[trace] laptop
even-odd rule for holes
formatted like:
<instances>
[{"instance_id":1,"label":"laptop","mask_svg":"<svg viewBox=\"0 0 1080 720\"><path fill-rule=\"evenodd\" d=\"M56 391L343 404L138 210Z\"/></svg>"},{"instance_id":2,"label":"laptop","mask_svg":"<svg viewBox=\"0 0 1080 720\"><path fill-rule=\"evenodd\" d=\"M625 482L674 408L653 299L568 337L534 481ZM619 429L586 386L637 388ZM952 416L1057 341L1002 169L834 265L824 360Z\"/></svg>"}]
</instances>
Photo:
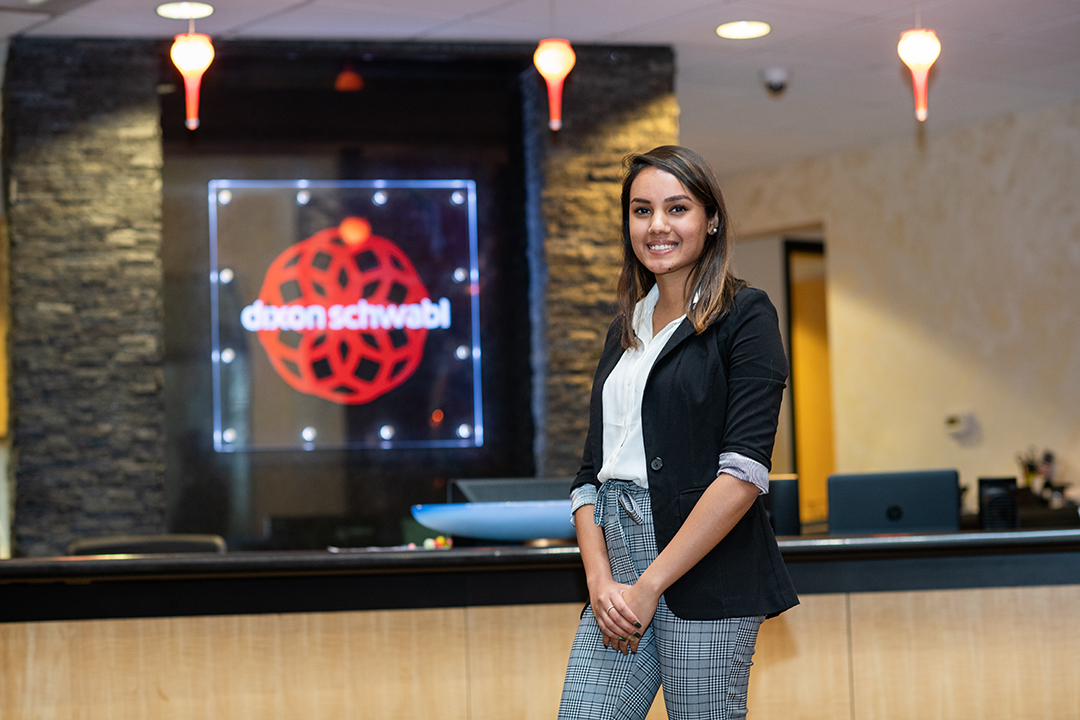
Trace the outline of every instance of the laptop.
<instances>
[{"instance_id":1,"label":"laptop","mask_svg":"<svg viewBox=\"0 0 1080 720\"><path fill-rule=\"evenodd\" d=\"M921 470L889 472L837 474L828 476L829 534L858 534L956 532L960 526L960 497L958 472L954 470Z\"/></svg>"}]
</instances>

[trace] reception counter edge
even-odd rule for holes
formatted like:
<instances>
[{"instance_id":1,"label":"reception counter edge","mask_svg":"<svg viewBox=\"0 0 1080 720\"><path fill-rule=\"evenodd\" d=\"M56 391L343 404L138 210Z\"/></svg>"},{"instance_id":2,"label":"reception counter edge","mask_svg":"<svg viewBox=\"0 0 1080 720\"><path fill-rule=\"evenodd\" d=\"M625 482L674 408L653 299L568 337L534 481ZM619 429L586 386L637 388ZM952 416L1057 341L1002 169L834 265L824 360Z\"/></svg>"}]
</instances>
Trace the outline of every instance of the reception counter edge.
<instances>
[{"instance_id":1,"label":"reception counter edge","mask_svg":"<svg viewBox=\"0 0 1080 720\"><path fill-rule=\"evenodd\" d=\"M393 609L584 602L588 597L577 546L539 548L517 545L429 550L367 550L268 552L191 555L98 556L0 560L0 622ZM873 592L1080 584L1080 529L1069 529L909 535L780 537L778 541L799 594Z\"/></svg>"}]
</instances>

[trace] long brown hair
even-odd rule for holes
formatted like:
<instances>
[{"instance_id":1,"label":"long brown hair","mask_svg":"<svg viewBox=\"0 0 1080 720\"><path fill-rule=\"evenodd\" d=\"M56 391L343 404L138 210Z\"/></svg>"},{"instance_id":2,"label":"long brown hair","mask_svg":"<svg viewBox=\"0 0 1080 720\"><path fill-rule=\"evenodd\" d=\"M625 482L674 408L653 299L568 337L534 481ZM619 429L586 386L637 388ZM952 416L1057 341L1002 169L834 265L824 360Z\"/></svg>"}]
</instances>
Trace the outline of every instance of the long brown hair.
<instances>
[{"instance_id":1,"label":"long brown hair","mask_svg":"<svg viewBox=\"0 0 1080 720\"><path fill-rule=\"evenodd\" d=\"M643 169L653 167L671 174L703 205L707 218L718 217L719 225L715 234L706 234L702 253L694 265L688 279L688 299L697 298L687 309L687 316L698 334L727 314L734 302L735 294L747 284L731 275L730 262L732 239L728 231L729 221L719 184L708 162L695 151L679 146L668 145L655 148L646 153L628 155L623 162L626 172L622 187L622 218L623 264L617 290L621 332L621 343L624 348L638 347L638 341L633 328L635 305L645 297L656 281L653 273L644 267L635 254L630 240L629 221L631 185Z\"/></svg>"}]
</instances>

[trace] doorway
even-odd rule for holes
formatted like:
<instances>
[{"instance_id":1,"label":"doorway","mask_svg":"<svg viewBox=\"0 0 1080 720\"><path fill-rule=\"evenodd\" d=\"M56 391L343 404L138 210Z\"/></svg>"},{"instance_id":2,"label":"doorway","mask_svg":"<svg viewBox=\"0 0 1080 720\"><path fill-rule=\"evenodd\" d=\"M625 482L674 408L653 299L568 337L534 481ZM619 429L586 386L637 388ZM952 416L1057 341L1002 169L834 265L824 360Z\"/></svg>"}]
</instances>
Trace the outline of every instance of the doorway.
<instances>
[{"instance_id":1,"label":"doorway","mask_svg":"<svg viewBox=\"0 0 1080 720\"><path fill-rule=\"evenodd\" d=\"M831 382L827 319L825 256L824 242L819 241L784 239L784 251L788 309L791 401L794 445L793 450L795 471L799 479L800 519L804 525L825 522L828 516L827 479L835 467Z\"/></svg>"}]
</instances>

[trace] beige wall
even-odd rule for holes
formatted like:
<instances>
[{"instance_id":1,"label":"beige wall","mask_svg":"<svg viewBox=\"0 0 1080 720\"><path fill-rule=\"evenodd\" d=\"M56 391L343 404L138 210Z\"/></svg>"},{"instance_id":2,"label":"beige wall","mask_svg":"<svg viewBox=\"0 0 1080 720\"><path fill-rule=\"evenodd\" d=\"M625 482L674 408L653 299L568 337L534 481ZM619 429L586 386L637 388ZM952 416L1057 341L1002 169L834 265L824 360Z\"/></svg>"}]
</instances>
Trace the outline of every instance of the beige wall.
<instances>
[{"instance_id":1,"label":"beige wall","mask_svg":"<svg viewBox=\"0 0 1080 720\"><path fill-rule=\"evenodd\" d=\"M930 124L903 140L721 179L738 234L746 237L816 225L824 227L827 257L837 471L954 467L960 470L962 484L973 485L980 476L1016 475L1015 454L1033 444L1057 452L1062 477L1080 485L1080 100L1068 104L999 117L976 125L939 131ZM944 417L955 412L973 412L979 427L974 436L959 442L944 433ZM970 508L977 500L970 491L965 499Z\"/></svg>"}]
</instances>

